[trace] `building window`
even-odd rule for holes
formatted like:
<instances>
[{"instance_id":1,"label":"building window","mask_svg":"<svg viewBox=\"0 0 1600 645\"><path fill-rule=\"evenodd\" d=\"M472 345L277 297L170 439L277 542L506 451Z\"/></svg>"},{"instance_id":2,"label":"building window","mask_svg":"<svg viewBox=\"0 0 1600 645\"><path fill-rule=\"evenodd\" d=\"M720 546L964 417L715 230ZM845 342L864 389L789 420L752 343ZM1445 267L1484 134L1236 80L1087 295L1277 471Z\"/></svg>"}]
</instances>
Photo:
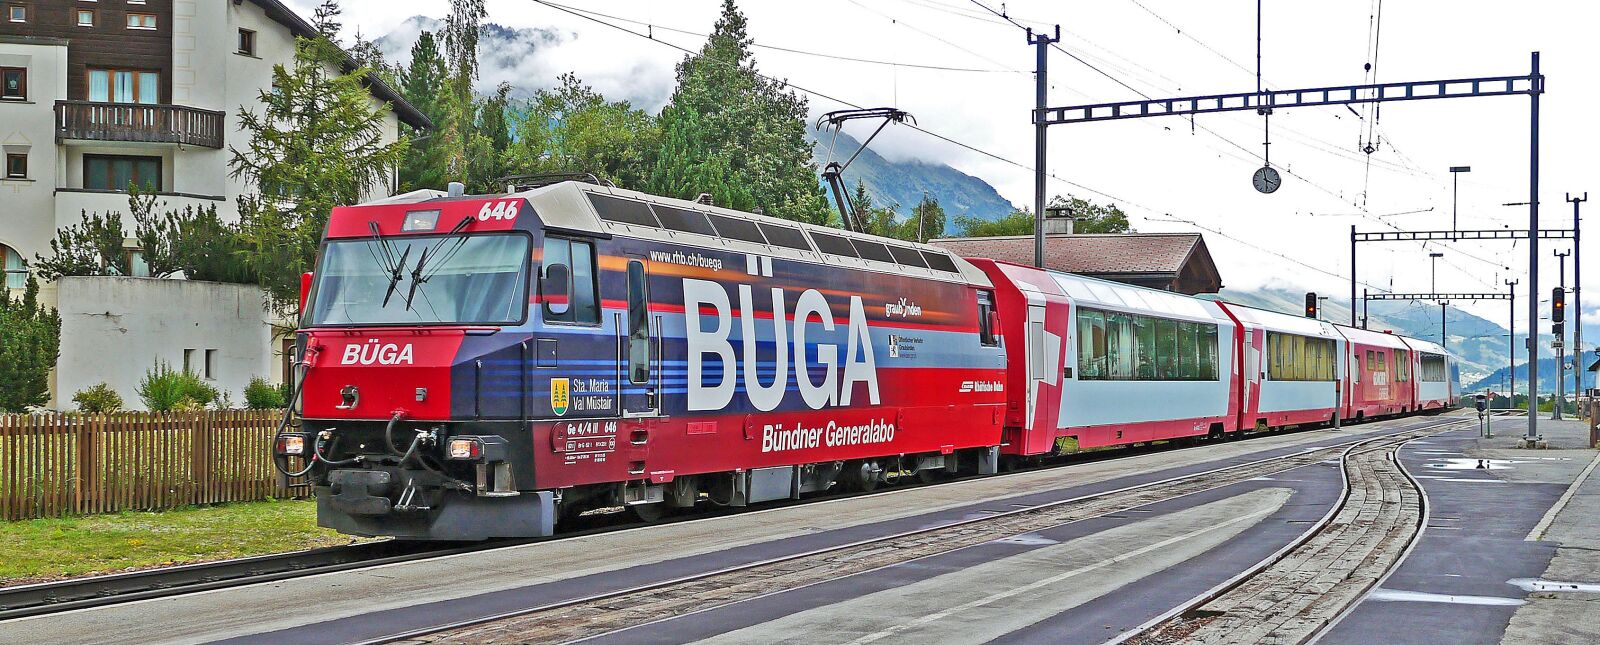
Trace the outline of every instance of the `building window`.
<instances>
[{"instance_id":1,"label":"building window","mask_svg":"<svg viewBox=\"0 0 1600 645\"><path fill-rule=\"evenodd\" d=\"M75 11L76 17L76 24L81 27L93 27L95 24L95 11L81 9Z\"/></svg>"},{"instance_id":2,"label":"building window","mask_svg":"<svg viewBox=\"0 0 1600 645\"><path fill-rule=\"evenodd\" d=\"M13 67L0 67L0 99L7 100L27 100L27 68Z\"/></svg>"},{"instance_id":3,"label":"building window","mask_svg":"<svg viewBox=\"0 0 1600 645\"><path fill-rule=\"evenodd\" d=\"M26 153L5 153L5 179L25 179L28 177L27 166L28 157Z\"/></svg>"},{"instance_id":4,"label":"building window","mask_svg":"<svg viewBox=\"0 0 1600 645\"><path fill-rule=\"evenodd\" d=\"M256 52L256 32L248 29L238 29L238 53L254 56Z\"/></svg>"},{"instance_id":5,"label":"building window","mask_svg":"<svg viewBox=\"0 0 1600 645\"><path fill-rule=\"evenodd\" d=\"M191 348L187 348L183 350L183 370L188 373L194 373L194 358L196 350Z\"/></svg>"},{"instance_id":6,"label":"building window","mask_svg":"<svg viewBox=\"0 0 1600 645\"><path fill-rule=\"evenodd\" d=\"M154 192L162 190L162 161L159 157L96 155L84 155L83 164L83 180L85 189L125 191L131 183L137 185L145 190Z\"/></svg>"},{"instance_id":7,"label":"building window","mask_svg":"<svg viewBox=\"0 0 1600 645\"><path fill-rule=\"evenodd\" d=\"M6 246L0 244L0 268L3 268L4 276L3 286L8 289L23 289L26 285L28 273L23 261L21 254Z\"/></svg>"},{"instance_id":8,"label":"building window","mask_svg":"<svg viewBox=\"0 0 1600 645\"><path fill-rule=\"evenodd\" d=\"M203 376L207 379L216 379L216 355L218 350L214 349L206 349L204 355L204 369Z\"/></svg>"},{"instance_id":9,"label":"building window","mask_svg":"<svg viewBox=\"0 0 1600 645\"><path fill-rule=\"evenodd\" d=\"M129 13L127 16L127 26L129 29L144 30L155 30L157 27L157 16L153 14L135 13Z\"/></svg>"},{"instance_id":10,"label":"building window","mask_svg":"<svg viewBox=\"0 0 1600 645\"><path fill-rule=\"evenodd\" d=\"M9 5L8 10L8 18L10 22L23 23L27 21L27 10L25 6L17 5Z\"/></svg>"},{"instance_id":11,"label":"building window","mask_svg":"<svg viewBox=\"0 0 1600 645\"><path fill-rule=\"evenodd\" d=\"M87 75L89 101L152 104L158 103L159 95L160 75L156 72L129 70L99 69L89 69Z\"/></svg>"}]
</instances>

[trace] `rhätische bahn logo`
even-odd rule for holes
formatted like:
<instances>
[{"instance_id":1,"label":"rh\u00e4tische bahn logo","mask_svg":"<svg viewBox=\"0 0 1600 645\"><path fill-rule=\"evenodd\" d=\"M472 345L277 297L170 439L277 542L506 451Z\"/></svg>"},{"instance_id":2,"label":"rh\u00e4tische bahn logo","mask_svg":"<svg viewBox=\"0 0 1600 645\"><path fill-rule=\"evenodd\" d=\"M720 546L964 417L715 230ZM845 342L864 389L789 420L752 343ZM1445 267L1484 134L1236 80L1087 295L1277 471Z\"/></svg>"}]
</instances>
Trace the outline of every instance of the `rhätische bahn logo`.
<instances>
[{"instance_id":1,"label":"rh\u00e4tische bahn logo","mask_svg":"<svg viewBox=\"0 0 1600 645\"><path fill-rule=\"evenodd\" d=\"M568 411L570 400L570 378L552 378L550 381L550 402L553 413L558 416L564 415Z\"/></svg>"}]
</instances>

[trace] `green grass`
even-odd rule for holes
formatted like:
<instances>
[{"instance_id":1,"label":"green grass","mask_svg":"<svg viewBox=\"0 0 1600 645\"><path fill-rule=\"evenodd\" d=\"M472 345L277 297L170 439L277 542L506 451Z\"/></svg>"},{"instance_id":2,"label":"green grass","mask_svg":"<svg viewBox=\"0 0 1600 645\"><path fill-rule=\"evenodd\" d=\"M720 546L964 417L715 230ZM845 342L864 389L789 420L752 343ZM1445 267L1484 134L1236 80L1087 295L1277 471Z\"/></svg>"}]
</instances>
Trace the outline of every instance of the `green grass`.
<instances>
[{"instance_id":1,"label":"green grass","mask_svg":"<svg viewBox=\"0 0 1600 645\"><path fill-rule=\"evenodd\" d=\"M128 512L89 516L0 523L0 584L13 584L184 563L224 559L346 544L358 540L315 525L315 502L308 500L270 501L191 507L159 512Z\"/></svg>"}]
</instances>

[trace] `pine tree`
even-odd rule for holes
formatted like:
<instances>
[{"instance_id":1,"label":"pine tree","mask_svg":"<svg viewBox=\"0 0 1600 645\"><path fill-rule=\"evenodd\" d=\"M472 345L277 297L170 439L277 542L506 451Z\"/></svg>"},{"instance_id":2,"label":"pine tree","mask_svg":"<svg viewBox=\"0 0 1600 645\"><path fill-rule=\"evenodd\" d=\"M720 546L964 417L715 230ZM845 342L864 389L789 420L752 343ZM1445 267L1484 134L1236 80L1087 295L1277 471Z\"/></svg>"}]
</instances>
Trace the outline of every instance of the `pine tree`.
<instances>
[{"instance_id":1,"label":"pine tree","mask_svg":"<svg viewBox=\"0 0 1600 645\"><path fill-rule=\"evenodd\" d=\"M58 359L61 321L58 312L37 303L39 287L37 280L30 275L21 299L13 300L8 293L0 292L0 411L21 412L31 407L43 406L49 399L49 376Z\"/></svg>"},{"instance_id":2,"label":"pine tree","mask_svg":"<svg viewBox=\"0 0 1600 645\"><path fill-rule=\"evenodd\" d=\"M509 174L506 161L511 141L509 111L511 85L501 82L494 94L478 102L475 109L477 116L476 136L471 140L473 150L469 160L469 189L477 193L493 192L502 189L496 182Z\"/></svg>"},{"instance_id":3,"label":"pine tree","mask_svg":"<svg viewBox=\"0 0 1600 645\"><path fill-rule=\"evenodd\" d=\"M658 120L663 135L655 167L646 185L650 191L688 199L709 191L719 205L744 209L760 208L768 215L823 224L830 219L812 155L813 144L806 136L807 102L784 83L759 75L752 58L746 19L731 0L724 0L722 12L707 43L698 53L687 56L677 67L678 85ZM714 176L721 180L697 184Z\"/></svg>"},{"instance_id":4,"label":"pine tree","mask_svg":"<svg viewBox=\"0 0 1600 645\"><path fill-rule=\"evenodd\" d=\"M364 67L345 74L336 73L344 53L324 37L296 41L296 56L291 66L274 66L272 89L258 92L262 112L241 108L238 116L240 129L250 133L245 149L230 147L231 176L244 178L258 189L260 195L240 200L241 225L250 244L249 267L258 273L275 305L287 305L298 297L298 275L312 266L318 241L333 207L357 203L385 182L391 169L401 163L407 144L404 139L385 143L385 107L375 107L363 80L370 71Z\"/></svg>"},{"instance_id":5,"label":"pine tree","mask_svg":"<svg viewBox=\"0 0 1600 645\"><path fill-rule=\"evenodd\" d=\"M445 117L441 96L447 81L446 65L435 37L431 32L423 31L411 49L411 60L403 75L403 81L400 86L403 96L438 128L444 123ZM414 137L408 146L400 170L400 190L407 191L422 188L442 189L447 181L444 147L440 145L439 134L425 137Z\"/></svg>"}]
</instances>

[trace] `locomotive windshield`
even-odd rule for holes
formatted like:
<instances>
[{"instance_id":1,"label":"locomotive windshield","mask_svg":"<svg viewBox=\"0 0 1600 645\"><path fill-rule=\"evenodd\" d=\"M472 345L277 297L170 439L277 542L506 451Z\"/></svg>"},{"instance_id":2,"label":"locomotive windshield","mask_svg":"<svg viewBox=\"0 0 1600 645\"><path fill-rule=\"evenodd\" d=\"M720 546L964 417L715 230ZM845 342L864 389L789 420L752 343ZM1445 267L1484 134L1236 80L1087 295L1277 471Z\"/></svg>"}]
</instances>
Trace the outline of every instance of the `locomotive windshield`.
<instances>
[{"instance_id":1,"label":"locomotive windshield","mask_svg":"<svg viewBox=\"0 0 1600 645\"><path fill-rule=\"evenodd\" d=\"M314 294L307 313L307 325L480 324L518 324L525 316L530 239L521 234L489 234L485 235L441 235L337 240L328 242L315 277Z\"/></svg>"}]
</instances>

